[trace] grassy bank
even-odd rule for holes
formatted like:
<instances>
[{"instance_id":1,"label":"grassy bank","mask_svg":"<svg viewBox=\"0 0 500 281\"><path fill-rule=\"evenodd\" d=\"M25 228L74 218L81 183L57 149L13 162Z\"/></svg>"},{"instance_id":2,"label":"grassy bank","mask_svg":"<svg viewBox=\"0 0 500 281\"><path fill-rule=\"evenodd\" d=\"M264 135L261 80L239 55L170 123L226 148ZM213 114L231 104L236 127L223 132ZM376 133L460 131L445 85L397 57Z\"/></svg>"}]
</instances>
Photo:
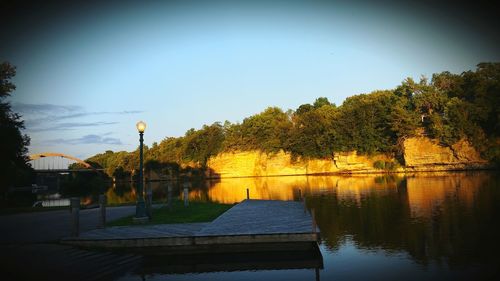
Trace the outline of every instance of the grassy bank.
<instances>
[{"instance_id":1,"label":"grassy bank","mask_svg":"<svg viewBox=\"0 0 500 281\"><path fill-rule=\"evenodd\" d=\"M190 202L188 207L185 208L182 201L174 201L171 209L165 206L157 209L153 209L152 220L147 224L159 224L182 223L207 222L212 221L233 206L232 204L222 204L211 202ZM117 226L134 225L133 220L133 216L129 216L108 223L107 226Z\"/></svg>"}]
</instances>

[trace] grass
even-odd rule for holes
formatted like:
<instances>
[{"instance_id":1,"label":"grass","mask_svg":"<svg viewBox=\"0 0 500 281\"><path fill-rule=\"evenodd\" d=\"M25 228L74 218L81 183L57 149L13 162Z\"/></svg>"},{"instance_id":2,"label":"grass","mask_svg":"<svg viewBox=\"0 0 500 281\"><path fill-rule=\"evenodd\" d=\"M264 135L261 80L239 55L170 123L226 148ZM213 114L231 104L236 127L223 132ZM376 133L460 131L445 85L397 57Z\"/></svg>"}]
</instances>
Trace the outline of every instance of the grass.
<instances>
[{"instance_id":1,"label":"grass","mask_svg":"<svg viewBox=\"0 0 500 281\"><path fill-rule=\"evenodd\" d=\"M183 223L206 222L210 222L235 205L229 204L223 204L211 202L189 202L189 207L184 207L183 201L173 201L172 207L171 209L165 206L157 209L153 209L152 218L153 219L146 224L160 224ZM133 216L129 216L108 223L107 226L121 226L134 225Z\"/></svg>"}]
</instances>

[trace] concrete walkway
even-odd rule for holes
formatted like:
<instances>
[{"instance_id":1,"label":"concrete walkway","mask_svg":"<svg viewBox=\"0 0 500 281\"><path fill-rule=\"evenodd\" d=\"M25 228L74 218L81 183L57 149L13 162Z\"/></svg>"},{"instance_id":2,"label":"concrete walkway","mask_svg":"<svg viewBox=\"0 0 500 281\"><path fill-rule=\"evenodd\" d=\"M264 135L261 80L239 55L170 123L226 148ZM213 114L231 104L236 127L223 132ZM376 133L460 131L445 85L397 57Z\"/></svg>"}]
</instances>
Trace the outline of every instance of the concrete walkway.
<instances>
[{"instance_id":1,"label":"concrete walkway","mask_svg":"<svg viewBox=\"0 0 500 281\"><path fill-rule=\"evenodd\" d=\"M124 254L101 251L95 251L79 249L66 245L62 245L58 243L61 238L70 235L70 221L71 215L68 209L53 211L26 213L0 216L0 268L3 276L10 280L111 280L138 266L143 258L137 255ZM94 229L98 226L99 209L80 209L80 230L87 231ZM107 207L107 219L112 220L135 214L135 206Z\"/></svg>"},{"instance_id":2,"label":"concrete walkway","mask_svg":"<svg viewBox=\"0 0 500 281\"><path fill-rule=\"evenodd\" d=\"M0 245L19 243L56 242L70 234L70 214L69 210L63 210L5 215L0 216ZM97 228L99 216L99 208L87 209L80 210L80 230L82 232ZM107 207L107 220L109 221L135 214L135 206L121 206L117 207Z\"/></svg>"},{"instance_id":3,"label":"concrete walkway","mask_svg":"<svg viewBox=\"0 0 500 281\"><path fill-rule=\"evenodd\" d=\"M139 272L178 272L191 272L219 270L254 270L258 268L322 268L321 254L309 257L311 252L305 248L306 258L284 262L283 255L296 256L298 252L286 252L293 250L287 242L280 255L262 264L263 257L251 258L240 264L231 262L235 255L219 255L214 257L227 257L230 261L212 261L213 257L197 256L198 260L193 261L191 257L187 259L191 262L188 271L186 269L185 260L180 260L176 254L171 257L178 263L157 264L164 258L155 259L138 252L134 253L116 252L95 249L87 250L59 244L59 240L70 233L70 210L53 211L0 216L0 267L3 274L13 280L112 280L140 268ZM90 241L100 240L107 244L114 239L125 241L144 241L147 237L153 241L160 241L166 237L190 237L185 239L194 241L193 237L198 237L206 242L211 243L210 237L221 238L234 237L243 238L250 242L254 237L280 239L281 231L306 231L305 235L311 242L315 236L311 231L311 217L304 212L302 203L290 202L247 200L228 211L211 223L178 224L124 227L113 227L97 230L99 209L80 210L80 225L83 232L79 239ZM135 206L107 207L107 219L112 220L134 214ZM216 252L220 245L215 243L208 252ZM253 231L259 230L267 235L248 235ZM267 252L264 256L277 255L277 252ZM290 235L286 234L284 238L290 239ZM216 228L223 233L217 234ZM239 253L239 247L234 251Z\"/></svg>"}]
</instances>

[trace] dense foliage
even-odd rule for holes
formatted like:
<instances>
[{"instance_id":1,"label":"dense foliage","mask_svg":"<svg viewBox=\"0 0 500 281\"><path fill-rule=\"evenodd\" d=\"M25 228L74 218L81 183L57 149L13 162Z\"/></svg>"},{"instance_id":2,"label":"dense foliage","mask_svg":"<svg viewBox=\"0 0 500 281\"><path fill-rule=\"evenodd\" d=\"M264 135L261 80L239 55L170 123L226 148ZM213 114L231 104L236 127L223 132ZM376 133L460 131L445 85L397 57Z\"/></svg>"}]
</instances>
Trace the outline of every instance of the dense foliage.
<instances>
[{"instance_id":1,"label":"dense foliage","mask_svg":"<svg viewBox=\"0 0 500 281\"><path fill-rule=\"evenodd\" d=\"M0 194L4 195L8 188L12 186L31 185L32 169L28 163L27 148L30 140L28 136L24 135L21 131L24 127L23 122L19 114L12 112L10 103L4 100L15 90L15 85L10 81L16 74L16 68L6 62L0 64L0 136L2 143L0 146Z\"/></svg>"},{"instance_id":2,"label":"dense foliage","mask_svg":"<svg viewBox=\"0 0 500 281\"><path fill-rule=\"evenodd\" d=\"M361 94L347 98L340 107L330 103L326 97L319 98L312 104L303 104L295 110L284 111L276 107L270 107L262 112L246 118L240 123L232 124L228 122L202 126L200 130L189 129L183 137L169 137L145 150L146 169L161 168L178 171L182 163L204 168L209 158L221 152L230 151L258 150L268 153L275 153L281 150L288 152L297 157L316 158L332 158L334 152L355 150L364 154L381 153L400 154L402 141L406 138L417 135L423 135L437 139L444 145L450 145L461 139L466 138L487 158L496 161L500 158L498 142L499 130L500 63L480 63L475 71L468 71L458 75L445 72L433 75L432 79L421 78L417 83L409 77L393 90L377 91L367 94ZM106 168L109 175L128 173L136 168L138 159L138 152L107 152L88 159Z\"/></svg>"}]
</instances>

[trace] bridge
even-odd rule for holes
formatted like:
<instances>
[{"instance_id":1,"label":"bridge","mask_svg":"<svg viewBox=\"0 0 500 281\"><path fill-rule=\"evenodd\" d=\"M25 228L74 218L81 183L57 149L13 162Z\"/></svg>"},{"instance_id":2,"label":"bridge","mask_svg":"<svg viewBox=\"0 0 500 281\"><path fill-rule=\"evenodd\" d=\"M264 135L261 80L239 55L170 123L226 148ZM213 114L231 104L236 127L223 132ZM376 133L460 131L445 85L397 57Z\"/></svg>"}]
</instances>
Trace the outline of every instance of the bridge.
<instances>
[{"instance_id":1,"label":"bridge","mask_svg":"<svg viewBox=\"0 0 500 281\"><path fill-rule=\"evenodd\" d=\"M36 173L54 173L52 174L75 172L92 172L103 171L103 168L96 168L84 161L76 157L68 155L62 153L52 152L46 152L42 153L29 155L30 163L34 169ZM84 168L69 169L69 166L75 163L81 164Z\"/></svg>"},{"instance_id":2,"label":"bridge","mask_svg":"<svg viewBox=\"0 0 500 281\"><path fill-rule=\"evenodd\" d=\"M45 152L36 154L29 155L29 162L34 169L36 176L36 184L34 184L30 187L25 187L24 189L33 191L31 193L44 193L58 191L60 190L60 184L61 178L64 174L85 173L102 173L103 169L94 167L88 163L76 157L56 152ZM75 163L79 163L78 167L70 168L70 166Z\"/></svg>"}]
</instances>

